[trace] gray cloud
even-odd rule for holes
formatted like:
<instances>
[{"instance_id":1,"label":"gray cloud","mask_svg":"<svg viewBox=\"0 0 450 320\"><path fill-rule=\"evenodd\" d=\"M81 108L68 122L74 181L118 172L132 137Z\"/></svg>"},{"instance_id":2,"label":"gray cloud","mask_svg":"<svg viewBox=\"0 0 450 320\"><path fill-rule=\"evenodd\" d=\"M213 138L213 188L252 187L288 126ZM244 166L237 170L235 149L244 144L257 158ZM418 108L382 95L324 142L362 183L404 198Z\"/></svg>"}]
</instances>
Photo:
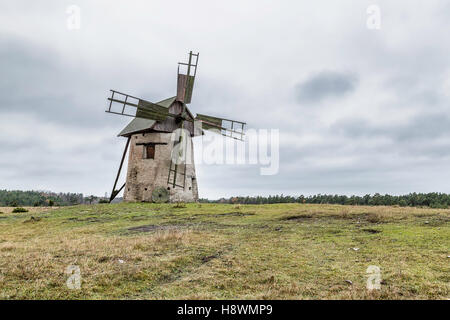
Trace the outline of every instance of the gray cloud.
<instances>
[{"instance_id":1,"label":"gray cloud","mask_svg":"<svg viewBox=\"0 0 450 320\"><path fill-rule=\"evenodd\" d=\"M297 97L300 102L318 102L326 98L337 98L355 90L356 83L357 81L355 76L350 74L327 71L323 71L311 77L301 84L297 86Z\"/></svg>"},{"instance_id":2,"label":"gray cloud","mask_svg":"<svg viewBox=\"0 0 450 320\"><path fill-rule=\"evenodd\" d=\"M350 138L368 138L385 137L391 139L394 143L411 142L426 142L432 143L434 139L441 137L450 137L450 116L445 113L424 113L413 117L412 119L405 123L397 124L375 124L363 119L358 119L346 120L335 123L332 127L333 131L344 135Z\"/></svg>"}]
</instances>

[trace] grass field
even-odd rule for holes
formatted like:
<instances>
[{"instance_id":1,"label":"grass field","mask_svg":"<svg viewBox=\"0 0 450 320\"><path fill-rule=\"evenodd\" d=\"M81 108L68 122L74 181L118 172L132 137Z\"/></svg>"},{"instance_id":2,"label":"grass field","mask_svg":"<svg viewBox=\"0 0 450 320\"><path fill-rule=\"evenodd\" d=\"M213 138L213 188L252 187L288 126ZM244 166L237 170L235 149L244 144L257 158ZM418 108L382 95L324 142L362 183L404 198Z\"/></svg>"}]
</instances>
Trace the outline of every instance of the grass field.
<instances>
[{"instance_id":1,"label":"grass field","mask_svg":"<svg viewBox=\"0 0 450 320\"><path fill-rule=\"evenodd\" d=\"M450 299L450 210L412 208L290 204L266 205L237 205L189 204L185 206L148 204L124 204L65 207L46 210L33 208L27 213L11 213L9 209L0 207L0 299L7 299L242 299ZM381 268L381 290L366 290L367 269L371 264ZM66 269L69 265L79 266L81 275L81 290L68 289Z\"/></svg>"}]
</instances>

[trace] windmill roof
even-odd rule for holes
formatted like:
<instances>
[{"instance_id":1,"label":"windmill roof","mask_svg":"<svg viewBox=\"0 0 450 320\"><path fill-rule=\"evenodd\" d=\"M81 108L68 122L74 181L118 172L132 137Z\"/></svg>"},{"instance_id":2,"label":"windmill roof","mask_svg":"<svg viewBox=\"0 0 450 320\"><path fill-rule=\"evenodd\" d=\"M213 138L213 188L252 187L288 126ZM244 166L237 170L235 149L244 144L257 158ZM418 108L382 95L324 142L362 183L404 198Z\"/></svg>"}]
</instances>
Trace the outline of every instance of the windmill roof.
<instances>
[{"instance_id":1,"label":"windmill roof","mask_svg":"<svg viewBox=\"0 0 450 320\"><path fill-rule=\"evenodd\" d=\"M127 136L133 133L143 131L151 128L156 122L155 120L146 119L142 118L134 118L119 134L119 136Z\"/></svg>"},{"instance_id":2,"label":"windmill roof","mask_svg":"<svg viewBox=\"0 0 450 320\"><path fill-rule=\"evenodd\" d=\"M140 118L134 118L119 134L118 136L127 136L133 133L142 131L150 129L156 122L155 120ZM164 107L169 108L172 104L175 101L176 97L172 97L160 101L155 104L157 104Z\"/></svg>"},{"instance_id":3,"label":"windmill roof","mask_svg":"<svg viewBox=\"0 0 450 320\"><path fill-rule=\"evenodd\" d=\"M172 98L168 98L160 101L155 104L157 104L167 108L169 108L176 99L176 97L170 97Z\"/></svg>"}]
</instances>

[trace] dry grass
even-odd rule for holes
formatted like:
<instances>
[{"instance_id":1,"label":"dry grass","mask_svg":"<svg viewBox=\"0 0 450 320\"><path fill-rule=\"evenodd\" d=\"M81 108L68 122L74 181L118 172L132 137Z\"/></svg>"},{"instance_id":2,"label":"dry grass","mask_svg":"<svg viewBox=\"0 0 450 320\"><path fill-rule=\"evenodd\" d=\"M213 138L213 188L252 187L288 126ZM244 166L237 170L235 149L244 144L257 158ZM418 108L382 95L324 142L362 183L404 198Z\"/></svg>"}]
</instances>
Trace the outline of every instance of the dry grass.
<instances>
[{"instance_id":1,"label":"dry grass","mask_svg":"<svg viewBox=\"0 0 450 320\"><path fill-rule=\"evenodd\" d=\"M59 209L59 207L26 207L26 206L22 208L24 208L28 210L28 212L35 213L45 212L51 210ZM14 207L0 207L0 214L8 213L12 213L12 211L16 208Z\"/></svg>"},{"instance_id":2,"label":"dry grass","mask_svg":"<svg viewBox=\"0 0 450 320\"><path fill-rule=\"evenodd\" d=\"M173 205L140 204L94 205L34 211L19 214L7 213L0 215L0 299L127 299L215 299L219 298L272 299L449 299L450 210L390 207L354 207L346 206L290 204L257 206L239 205L188 204L180 208ZM376 265L381 268L383 281L381 291L368 291L366 287L368 265ZM69 290L66 285L68 265L79 265L82 279L81 290Z\"/></svg>"},{"instance_id":3,"label":"dry grass","mask_svg":"<svg viewBox=\"0 0 450 320\"><path fill-rule=\"evenodd\" d=\"M172 241L182 241L187 239L190 237L188 237L191 232L191 230L180 230L175 228L167 230L161 231L156 232L153 238L155 242L159 242L162 243Z\"/></svg>"}]
</instances>

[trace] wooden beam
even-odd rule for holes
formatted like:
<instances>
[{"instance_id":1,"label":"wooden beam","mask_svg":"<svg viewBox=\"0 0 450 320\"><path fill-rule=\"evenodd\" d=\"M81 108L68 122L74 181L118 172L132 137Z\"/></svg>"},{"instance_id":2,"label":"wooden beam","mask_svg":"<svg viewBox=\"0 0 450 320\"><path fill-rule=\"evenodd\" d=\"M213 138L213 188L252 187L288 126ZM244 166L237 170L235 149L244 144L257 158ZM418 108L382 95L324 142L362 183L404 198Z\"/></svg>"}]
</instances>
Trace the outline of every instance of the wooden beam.
<instances>
[{"instance_id":1,"label":"wooden beam","mask_svg":"<svg viewBox=\"0 0 450 320\"><path fill-rule=\"evenodd\" d=\"M128 137L125 148L123 154L117 174L114 184L111 194L109 202L111 203L119 192L122 190L125 185L125 183L118 191L115 189L118 181L123 164L126 154L131 138L131 137L132 136Z\"/></svg>"},{"instance_id":2,"label":"wooden beam","mask_svg":"<svg viewBox=\"0 0 450 320\"><path fill-rule=\"evenodd\" d=\"M143 146L148 145L166 145L169 143L157 142L149 142L147 143L136 143L136 145L145 145Z\"/></svg>"}]
</instances>

